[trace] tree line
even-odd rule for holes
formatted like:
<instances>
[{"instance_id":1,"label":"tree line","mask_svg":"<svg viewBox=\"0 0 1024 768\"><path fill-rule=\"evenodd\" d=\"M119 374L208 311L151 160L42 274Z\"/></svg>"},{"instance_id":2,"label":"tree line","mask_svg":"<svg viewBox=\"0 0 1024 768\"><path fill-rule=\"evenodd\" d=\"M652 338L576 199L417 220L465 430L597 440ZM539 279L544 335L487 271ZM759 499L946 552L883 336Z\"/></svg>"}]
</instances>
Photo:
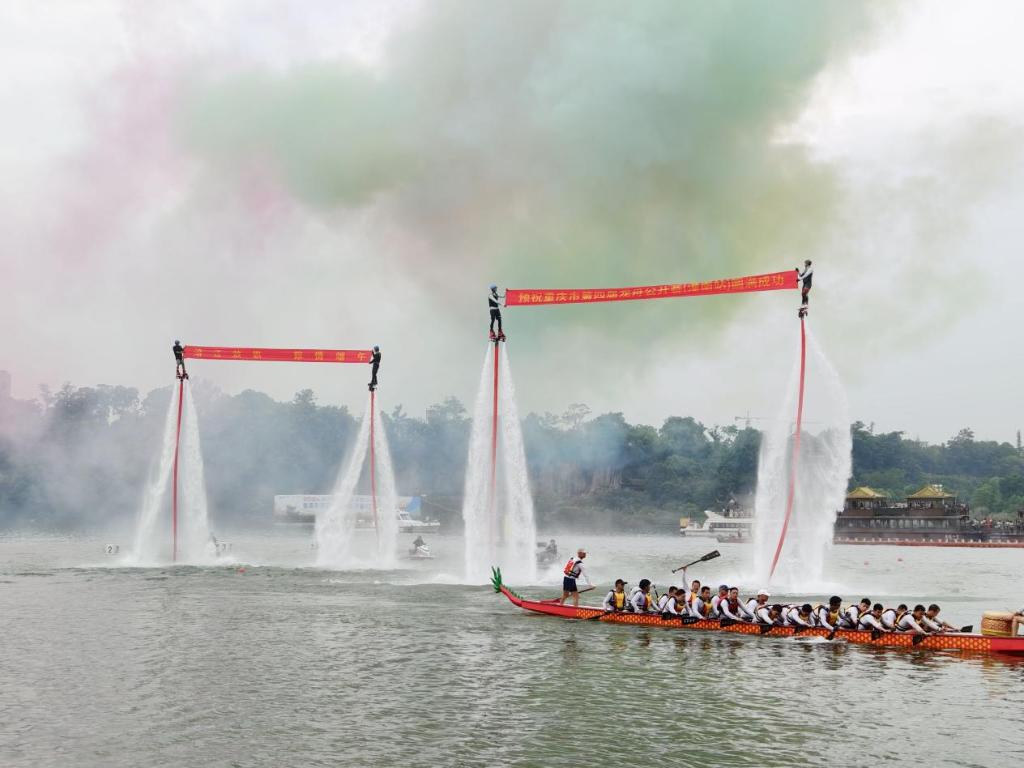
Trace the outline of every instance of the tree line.
<instances>
[{"instance_id":1,"label":"tree line","mask_svg":"<svg viewBox=\"0 0 1024 768\"><path fill-rule=\"evenodd\" d=\"M530 414L522 421L528 464L540 526L670 530L681 515L700 519L703 509L723 507L733 497L749 505L755 487L761 432L751 428L708 426L690 417L669 416L659 427L628 423L621 413L592 414L584 404L573 404L562 414ZM68 384L54 392L44 388L36 401L0 400L0 526L58 528L125 524L135 513L159 450L172 390L164 387L142 396L134 389L116 386L78 387ZM211 512L216 524L269 524L274 494L329 492L361 418L342 406L320 405L311 390L302 390L286 403L250 389L232 396L202 383L193 384L199 419ZM853 425L853 485L868 485L899 499L928 482L942 483L972 504L977 515L1009 516L1024 505L1024 459L1017 445L976 440L968 428L939 445L908 439L902 432L877 433L860 421ZM458 526L471 420L462 402L450 397L416 418L399 406L380 416L389 439L399 493L423 495L427 513Z\"/></svg>"}]
</instances>

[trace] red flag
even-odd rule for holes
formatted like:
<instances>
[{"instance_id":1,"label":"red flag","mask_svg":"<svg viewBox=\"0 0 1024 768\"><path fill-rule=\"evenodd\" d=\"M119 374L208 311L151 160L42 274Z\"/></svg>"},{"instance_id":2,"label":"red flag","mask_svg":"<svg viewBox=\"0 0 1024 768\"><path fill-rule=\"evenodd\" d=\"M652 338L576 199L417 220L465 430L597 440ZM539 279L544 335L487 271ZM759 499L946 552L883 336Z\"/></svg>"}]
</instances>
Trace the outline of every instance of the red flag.
<instances>
[{"instance_id":1,"label":"red flag","mask_svg":"<svg viewBox=\"0 0 1024 768\"><path fill-rule=\"evenodd\" d=\"M520 306L587 303L683 297L793 289L799 287L796 269L773 273L701 282L618 288L572 289L507 289L505 306Z\"/></svg>"},{"instance_id":2,"label":"red flag","mask_svg":"<svg viewBox=\"0 0 1024 768\"><path fill-rule=\"evenodd\" d=\"M372 353L368 350L301 349L251 348L201 346L190 346L184 347L184 357L191 359L229 361L309 362L314 363L368 363Z\"/></svg>"}]
</instances>

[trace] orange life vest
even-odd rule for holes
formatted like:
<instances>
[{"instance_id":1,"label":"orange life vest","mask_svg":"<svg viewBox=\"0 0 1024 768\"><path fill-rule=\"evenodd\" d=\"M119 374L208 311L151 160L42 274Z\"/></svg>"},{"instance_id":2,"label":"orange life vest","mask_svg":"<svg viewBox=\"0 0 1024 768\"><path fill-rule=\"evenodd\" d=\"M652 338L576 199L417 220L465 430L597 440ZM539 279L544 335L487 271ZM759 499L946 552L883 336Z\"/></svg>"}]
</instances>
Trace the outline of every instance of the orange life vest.
<instances>
[{"instance_id":1,"label":"orange life vest","mask_svg":"<svg viewBox=\"0 0 1024 768\"><path fill-rule=\"evenodd\" d=\"M573 557L568 562L563 570L564 576L575 579L581 574L581 563L582 561L577 558Z\"/></svg>"}]
</instances>

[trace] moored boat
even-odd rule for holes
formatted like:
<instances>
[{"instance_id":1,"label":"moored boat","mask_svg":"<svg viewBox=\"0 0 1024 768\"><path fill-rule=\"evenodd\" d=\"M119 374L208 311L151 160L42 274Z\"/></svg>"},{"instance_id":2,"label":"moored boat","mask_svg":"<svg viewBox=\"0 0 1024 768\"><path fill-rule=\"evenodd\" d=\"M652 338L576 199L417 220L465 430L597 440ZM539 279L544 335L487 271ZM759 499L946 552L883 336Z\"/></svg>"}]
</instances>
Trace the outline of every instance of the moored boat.
<instances>
[{"instance_id":1,"label":"moored boat","mask_svg":"<svg viewBox=\"0 0 1024 768\"><path fill-rule=\"evenodd\" d=\"M823 628L803 628L792 626L776 626L719 620L696 620L691 617L673 617L664 620L659 614L609 613L598 607L575 607L554 602L529 600L518 595L503 584L500 569L493 568L492 583L495 591L502 594L515 605L526 610L562 618L618 624L626 624L675 629L718 632L772 637L813 636L829 638L830 632ZM874 633L870 631L837 629L832 639L843 640L850 643L885 647L942 650L956 650L979 653L1024 655L1024 637L1003 637L964 633L935 634L926 636L907 633Z\"/></svg>"}]
</instances>

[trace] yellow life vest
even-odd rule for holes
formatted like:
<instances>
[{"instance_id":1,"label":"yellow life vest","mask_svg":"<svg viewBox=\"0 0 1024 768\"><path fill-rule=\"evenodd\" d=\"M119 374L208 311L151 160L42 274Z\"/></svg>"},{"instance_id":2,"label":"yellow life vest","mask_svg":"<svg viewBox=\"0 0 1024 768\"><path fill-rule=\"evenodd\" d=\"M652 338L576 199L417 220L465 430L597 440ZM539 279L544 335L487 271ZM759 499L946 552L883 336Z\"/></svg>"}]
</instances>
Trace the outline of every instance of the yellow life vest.
<instances>
[{"instance_id":1,"label":"yellow life vest","mask_svg":"<svg viewBox=\"0 0 1024 768\"><path fill-rule=\"evenodd\" d=\"M613 591L613 602L615 610L623 610L625 606L626 596L624 592Z\"/></svg>"}]
</instances>

